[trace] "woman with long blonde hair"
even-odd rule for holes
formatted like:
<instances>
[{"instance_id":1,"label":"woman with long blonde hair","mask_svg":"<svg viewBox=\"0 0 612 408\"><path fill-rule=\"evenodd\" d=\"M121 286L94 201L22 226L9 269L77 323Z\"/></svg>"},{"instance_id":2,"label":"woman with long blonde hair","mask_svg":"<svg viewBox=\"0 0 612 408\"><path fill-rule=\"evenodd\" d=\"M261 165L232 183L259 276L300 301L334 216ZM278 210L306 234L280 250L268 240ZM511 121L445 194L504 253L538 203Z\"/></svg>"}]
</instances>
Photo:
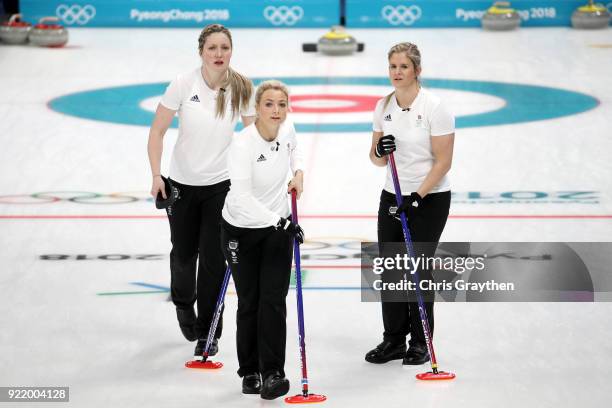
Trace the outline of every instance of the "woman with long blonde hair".
<instances>
[{"instance_id":1,"label":"woman with long blonde hair","mask_svg":"<svg viewBox=\"0 0 612 408\"><path fill-rule=\"evenodd\" d=\"M158 198L166 208L170 226L172 249L170 255L171 297L176 309L179 326L186 340L197 341L194 356L202 356L226 266L220 246L220 230L221 210L230 185L227 163L227 154L239 116L246 127L254 121L254 90L251 81L230 67L233 45L230 31L222 25L212 23L203 29L198 40L198 50L201 60L200 66L176 77L167 88L157 108L148 141L148 153L152 176L151 196ZM172 155L168 180L161 177L161 162L164 135L178 112L179 131ZM218 350L218 339L221 335L222 325L220 320L208 355L215 355ZM179 191L168 198L169 185ZM197 299L197 316L193 308Z\"/></svg>"}]
</instances>

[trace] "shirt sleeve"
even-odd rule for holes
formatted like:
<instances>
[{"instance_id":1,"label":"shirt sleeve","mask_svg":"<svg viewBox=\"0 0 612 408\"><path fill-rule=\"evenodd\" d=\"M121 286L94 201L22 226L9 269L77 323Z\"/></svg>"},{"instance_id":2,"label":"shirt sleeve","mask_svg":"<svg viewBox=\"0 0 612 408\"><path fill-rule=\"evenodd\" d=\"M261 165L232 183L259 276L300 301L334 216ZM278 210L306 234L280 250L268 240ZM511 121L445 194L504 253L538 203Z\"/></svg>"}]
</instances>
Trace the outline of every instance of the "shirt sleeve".
<instances>
[{"instance_id":1,"label":"shirt sleeve","mask_svg":"<svg viewBox=\"0 0 612 408\"><path fill-rule=\"evenodd\" d=\"M255 90L253 86L251 86L251 96L248 102L246 109L241 109L240 114L242 116L249 117L254 116L256 115L255 102Z\"/></svg>"},{"instance_id":2,"label":"shirt sleeve","mask_svg":"<svg viewBox=\"0 0 612 408\"><path fill-rule=\"evenodd\" d=\"M167 108L176 111L180 108L182 101L181 89L179 77L177 77L169 84L161 100L161 104Z\"/></svg>"},{"instance_id":3,"label":"shirt sleeve","mask_svg":"<svg viewBox=\"0 0 612 408\"><path fill-rule=\"evenodd\" d=\"M443 103L439 103L432 114L430 126L431 132L430 131L431 136L442 136L454 133L455 129L455 120L454 116Z\"/></svg>"},{"instance_id":4,"label":"shirt sleeve","mask_svg":"<svg viewBox=\"0 0 612 408\"><path fill-rule=\"evenodd\" d=\"M377 102L373 115L373 128L372 128L374 132L381 132L383 131L382 120L383 106L384 102L384 98L380 100Z\"/></svg>"},{"instance_id":5,"label":"shirt sleeve","mask_svg":"<svg viewBox=\"0 0 612 408\"><path fill-rule=\"evenodd\" d=\"M270 226L275 226L281 217L277 214L267 208L258 200L252 195L252 176L251 171L252 161L249 155L249 150L247 145L241 141L234 139L229 150L228 163L228 169L231 182L231 189L233 194L227 196L228 204L234 212L254 225L263 223Z\"/></svg>"}]
</instances>

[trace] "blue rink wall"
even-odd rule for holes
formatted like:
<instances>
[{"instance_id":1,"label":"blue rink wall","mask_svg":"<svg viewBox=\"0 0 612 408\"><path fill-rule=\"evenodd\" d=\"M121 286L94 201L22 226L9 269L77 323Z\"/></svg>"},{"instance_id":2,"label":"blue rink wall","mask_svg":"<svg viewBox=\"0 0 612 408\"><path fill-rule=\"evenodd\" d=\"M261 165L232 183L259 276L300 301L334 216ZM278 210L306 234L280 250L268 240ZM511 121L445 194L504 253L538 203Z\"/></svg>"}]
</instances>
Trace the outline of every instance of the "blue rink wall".
<instances>
[{"instance_id":1,"label":"blue rink wall","mask_svg":"<svg viewBox=\"0 0 612 408\"><path fill-rule=\"evenodd\" d=\"M494 1L472 0L382 0L378 1L366 0L347 0L346 13L347 26L365 28L404 27L419 27L423 28L440 27L480 27L482 17ZM580 6L586 4L587 0L516 0L511 2L511 7L516 9L522 21L521 26L571 26L571 14ZM607 8L612 10L612 0L608 0Z\"/></svg>"},{"instance_id":2,"label":"blue rink wall","mask_svg":"<svg viewBox=\"0 0 612 408\"><path fill-rule=\"evenodd\" d=\"M44 16L58 16L67 26L110 27L198 27L215 22L232 27L259 28L282 27L328 27L338 23L343 16L348 27L372 28L397 27L478 27L483 14L494 1L488 0L346 0L343 9L339 0L173 0L88 0L84 1L48 0L21 0L20 7L25 19L35 21ZM571 14L579 6L585 4L587 0L515 0L511 5L519 12L523 26L569 26ZM605 5L612 11L612 0L608 0Z\"/></svg>"}]
</instances>

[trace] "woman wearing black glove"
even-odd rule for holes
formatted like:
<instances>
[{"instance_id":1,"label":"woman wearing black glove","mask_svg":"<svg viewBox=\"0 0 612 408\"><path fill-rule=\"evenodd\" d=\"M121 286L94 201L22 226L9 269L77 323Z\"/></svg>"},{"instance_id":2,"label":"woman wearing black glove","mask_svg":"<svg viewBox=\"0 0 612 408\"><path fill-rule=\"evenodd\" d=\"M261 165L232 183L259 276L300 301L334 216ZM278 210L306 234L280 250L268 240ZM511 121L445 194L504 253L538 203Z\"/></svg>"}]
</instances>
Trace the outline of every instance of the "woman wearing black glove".
<instances>
[{"instance_id":1,"label":"woman wearing black glove","mask_svg":"<svg viewBox=\"0 0 612 408\"><path fill-rule=\"evenodd\" d=\"M247 127L234 137L230 149L228 163L231 186L222 211L223 220L221 238L223 251L231 269L238 297L237 326L237 351L239 363L238 376L243 377L242 392L246 394L260 394L262 399L274 399L289 392L289 383L284 372L286 337L286 296L288 292L292 259L292 243L294 238L303 243L304 233L300 226L291 221L287 194L296 189L298 199L303 191L302 160L298 151L294 126L286 120L289 102L287 87L278 81L266 81L259 86L255 95L257 118L254 124Z\"/></svg>"},{"instance_id":2,"label":"woman wearing black glove","mask_svg":"<svg viewBox=\"0 0 612 408\"><path fill-rule=\"evenodd\" d=\"M403 198L403 204L398 208L390 169L387 169L386 183L381 194L378 216L378 238L381 256L390 256L383 249L384 243L393 242L403 243L404 239L399 214L403 212L407 216L410 233L415 244L416 256L433 257L448 216L451 196L449 180L446 175L451 166L454 140L454 119L439 98L421 86L419 78L421 71L421 57L417 46L411 43L399 43L388 51L389 77L395 91L379 101L374 112L373 137L369 158L377 166L387 166L389 153L394 152ZM383 293L382 309L384 330L382 343L365 355L366 361L379 364L396 359L403 359L403 365L418 365L429 361L417 302L385 302ZM425 302L430 327L433 335L433 301ZM419 269L419 279L431 279L431 270ZM406 336L410 336L409 347L406 352ZM434 300L429 296L426 300Z\"/></svg>"}]
</instances>

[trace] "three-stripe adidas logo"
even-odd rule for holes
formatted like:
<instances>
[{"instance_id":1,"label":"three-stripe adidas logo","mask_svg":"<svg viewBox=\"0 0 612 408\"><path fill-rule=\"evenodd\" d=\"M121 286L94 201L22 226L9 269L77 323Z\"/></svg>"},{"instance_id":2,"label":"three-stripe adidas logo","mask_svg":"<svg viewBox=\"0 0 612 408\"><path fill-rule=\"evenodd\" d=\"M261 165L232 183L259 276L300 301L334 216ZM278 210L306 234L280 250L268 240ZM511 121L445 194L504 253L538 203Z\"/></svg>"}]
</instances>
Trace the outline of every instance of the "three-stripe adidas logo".
<instances>
[{"instance_id":1,"label":"three-stripe adidas logo","mask_svg":"<svg viewBox=\"0 0 612 408\"><path fill-rule=\"evenodd\" d=\"M267 160L263 154L261 154L257 160L257 162L262 162Z\"/></svg>"},{"instance_id":2,"label":"three-stripe adidas logo","mask_svg":"<svg viewBox=\"0 0 612 408\"><path fill-rule=\"evenodd\" d=\"M190 101L195 102L200 102L198 95L197 94L193 96L190 100Z\"/></svg>"},{"instance_id":3,"label":"three-stripe adidas logo","mask_svg":"<svg viewBox=\"0 0 612 408\"><path fill-rule=\"evenodd\" d=\"M392 121L391 114L389 114L384 117L384 121Z\"/></svg>"}]
</instances>

